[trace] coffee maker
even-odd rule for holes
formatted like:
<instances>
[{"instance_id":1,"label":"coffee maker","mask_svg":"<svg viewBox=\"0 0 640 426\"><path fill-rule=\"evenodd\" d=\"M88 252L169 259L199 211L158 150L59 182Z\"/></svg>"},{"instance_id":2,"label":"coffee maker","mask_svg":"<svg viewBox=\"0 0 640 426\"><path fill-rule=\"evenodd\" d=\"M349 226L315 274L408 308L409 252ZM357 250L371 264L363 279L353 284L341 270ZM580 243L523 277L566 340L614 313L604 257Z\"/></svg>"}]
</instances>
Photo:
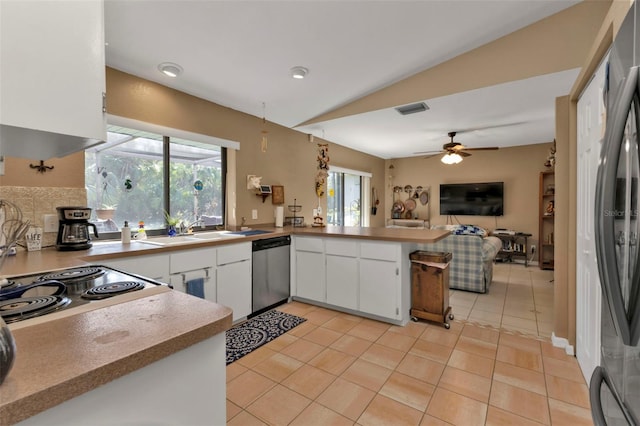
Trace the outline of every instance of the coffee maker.
<instances>
[{"instance_id":1,"label":"coffee maker","mask_svg":"<svg viewBox=\"0 0 640 426\"><path fill-rule=\"evenodd\" d=\"M98 233L95 224L89 222L91 215L91 208L85 207L57 207L59 222L59 227L56 245L57 249L63 251L88 249L92 246L91 242L91 238L89 234L89 227L92 227L94 236L98 238Z\"/></svg>"}]
</instances>

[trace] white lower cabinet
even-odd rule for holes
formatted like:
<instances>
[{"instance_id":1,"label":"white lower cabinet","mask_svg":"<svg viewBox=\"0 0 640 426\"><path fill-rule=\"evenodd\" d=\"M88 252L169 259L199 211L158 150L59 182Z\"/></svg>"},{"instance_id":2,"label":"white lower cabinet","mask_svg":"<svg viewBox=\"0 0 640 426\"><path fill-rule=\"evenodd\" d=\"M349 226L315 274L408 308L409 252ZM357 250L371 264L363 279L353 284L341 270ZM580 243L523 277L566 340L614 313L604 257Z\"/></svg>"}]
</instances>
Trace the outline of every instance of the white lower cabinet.
<instances>
[{"instance_id":1,"label":"white lower cabinet","mask_svg":"<svg viewBox=\"0 0 640 426\"><path fill-rule=\"evenodd\" d=\"M401 287L400 270L402 249L400 243L374 242L362 242L360 246L360 311L384 317L397 319L401 318L399 302Z\"/></svg>"},{"instance_id":2,"label":"white lower cabinet","mask_svg":"<svg viewBox=\"0 0 640 426\"><path fill-rule=\"evenodd\" d=\"M359 294L360 298L360 311L388 318L400 318L400 310L398 304L398 296L400 284L399 271L396 263L394 262L369 259L360 259L360 268L359 272L360 288Z\"/></svg>"},{"instance_id":3,"label":"white lower cabinet","mask_svg":"<svg viewBox=\"0 0 640 426\"><path fill-rule=\"evenodd\" d=\"M101 262L106 266L157 280L158 281L171 284L175 290L188 293L187 285L191 280L203 279L204 299L230 307L233 311L234 322L251 314L252 300L252 251L250 241L242 243L195 249L187 249L165 254L138 256Z\"/></svg>"},{"instance_id":4,"label":"white lower cabinet","mask_svg":"<svg viewBox=\"0 0 640 426\"><path fill-rule=\"evenodd\" d=\"M408 320L409 299L409 268L408 251L411 247L399 243L375 241L371 242L360 242L353 239L343 238L295 237L295 296L305 300L318 302L337 308L341 308L381 319L387 319L394 323L405 324Z\"/></svg>"},{"instance_id":5,"label":"white lower cabinet","mask_svg":"<svg viewBox=\"0 0 640 426\"><path fill-rule=\"evenodd\" d=\"M169 257L170 281L174 289L188 294L188 282L198 279L203 279L204 298L212 302L217 302L216 273L215 269L216 265L217 252L215 248L204 248L200 249L194 249L172 252Z\"/></svg>"},{"instance_id":6,"label":"white lower cabinet","mask_svg":"<svg viewBox=\"0 0 640 426\"><path fill-rule=\"evenodd\" d=\"M138 256L119 259L115 259L99 262L100 264L125 272L127 272L156 280L165 283L169 283L169 265L167 261L167 255L158 254L152 255Z\"/></svg>"},{"instance_id":7,"label":"white lower cabinet","mask_svg":"<svg viewBox=\"0 0 640 426\"><path fill-rule=\"evenodd\" d=\"M359 305L358 301L359 297L359 290L358 286L359 278L358 259L351 257L344 257L333 255L326 255L326 302L338 306L358 311Z\"/></svg>"},{"instance_id":8,"label":"white lower cabinet","mask_svg":"<svg viewBox=\"0 0 640 426\"><path fill-rule=\"evenodd\" d=\"M301 251L296 250L296 259L295 261L296 271L295 275L296 279L296 295L300 297L314 301L324 302L326 297L325 270L324 253Z\"/></svg>"},{"instance_id":9,"label":"white lower cabinet","mask_svg":"<svg viewBox=\"0 0 640 426\"><path fill-rule=\"evenodd\" d=\"M228 246L223 246L218 248L218 262L216 274L217 276L217 303L230 307L233 311L233 321L243 318L251 314L252 302L252 289L251 284L252 280L251 243L242 243Z\"/></svg>"},{"instance_id":10,"label":"white lower cabinet","mask_svg":"<svg viewBox=\"0 0 640 426\"><path fill-rule=\"evenodd\" d=\"M359 278L358 257L359 247L358 242L346 239L328 239L325 241L326 265L326 302L330 304L349 309L358 310L359 304Z\"/></svg>"}]
</instances>

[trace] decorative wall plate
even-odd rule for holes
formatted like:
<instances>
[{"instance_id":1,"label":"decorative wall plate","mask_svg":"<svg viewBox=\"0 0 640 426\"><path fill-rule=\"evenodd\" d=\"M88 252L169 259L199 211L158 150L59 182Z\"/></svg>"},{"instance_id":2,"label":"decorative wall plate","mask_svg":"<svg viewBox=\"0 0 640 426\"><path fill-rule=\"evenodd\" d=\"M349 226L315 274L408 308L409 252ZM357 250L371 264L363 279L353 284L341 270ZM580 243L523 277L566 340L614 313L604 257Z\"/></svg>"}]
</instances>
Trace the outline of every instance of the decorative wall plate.
<instances>
[{"instance_id":1,"label":"decorative wall plate","mask_svg":"<svg viewBox=\"0 0 640 426\"><path fill-rule=\"evenodd\" d=\"M416 203L413 198L411 198L404 201L404 205L405 209L411 211L415 210L416 206Z\"/></svg>"}]
</instances>

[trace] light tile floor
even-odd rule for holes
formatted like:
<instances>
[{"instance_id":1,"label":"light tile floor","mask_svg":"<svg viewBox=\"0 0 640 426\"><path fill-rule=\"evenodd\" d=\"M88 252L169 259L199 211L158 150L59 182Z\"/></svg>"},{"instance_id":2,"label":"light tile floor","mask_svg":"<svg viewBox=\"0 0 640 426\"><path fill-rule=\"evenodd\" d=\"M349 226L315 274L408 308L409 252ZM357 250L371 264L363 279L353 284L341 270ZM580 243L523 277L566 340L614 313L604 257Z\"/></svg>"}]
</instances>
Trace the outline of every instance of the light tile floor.
<instances>
[{"instance_id":1,"label":"light tile floor","mask_svg":"<svg viewBox=\"0 0 640 426\"><path fill-rule=\"evenodd\" d=\"M533 267L497 265L495 285L486 297L470 298L456 291L451 297L461 302L454 309L456 317L448 331L439 325L422 321L400 327L297 302L282 305L279 309L308 319L304 323L227 367L227 416L229 425L504 425L591 425L588 390L575 358L552 346L547 338L534 336L532 320L538 332L539 316L538 296L548 299L546 277ZM500 313L500 329L479 324L471 320L459 320L458 306L468 306L467 317L479 318L479 312ZM506 330L508 324L518 324L526 334ZM534 309L533 315L519 313L523 307ZM528 279L531 283L529 291L520 290Z\"/></svg>"},{"instance_id":2,"label":"light tile floor","mask_svg":"<svg viewBox=\"0 0 640 426\"><path fill-rule=\"evenodd\" d=\"M457 290L450 290L450 302L455 318L481 324L537 336L550 338L553 330L553 271L540 270L536 265L526 267L520 263L495 263L493 279L489 292L482 294Z\"/></svg>"}]
</instances>

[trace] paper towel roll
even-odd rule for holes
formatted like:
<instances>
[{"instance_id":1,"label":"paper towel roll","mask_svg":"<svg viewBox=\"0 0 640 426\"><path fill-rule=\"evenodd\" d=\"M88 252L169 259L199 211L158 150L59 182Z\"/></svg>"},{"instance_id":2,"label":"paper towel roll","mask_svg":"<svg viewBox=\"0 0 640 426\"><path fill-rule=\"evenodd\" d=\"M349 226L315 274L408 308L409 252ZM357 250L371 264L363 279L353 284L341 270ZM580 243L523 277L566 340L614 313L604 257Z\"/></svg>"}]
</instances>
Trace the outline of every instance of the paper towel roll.
<instances>
[{"instance_id":1,"label":"paper towel roll","mask_svg":"<svg viewBox=\"0 0 640 426\"><path fill-rule=\"evenodd\" d=\"M284 207L282 206L277 206L275 212L275 226L278 227L283 227L284 215Z\"/></svg>"}]
</instances>

